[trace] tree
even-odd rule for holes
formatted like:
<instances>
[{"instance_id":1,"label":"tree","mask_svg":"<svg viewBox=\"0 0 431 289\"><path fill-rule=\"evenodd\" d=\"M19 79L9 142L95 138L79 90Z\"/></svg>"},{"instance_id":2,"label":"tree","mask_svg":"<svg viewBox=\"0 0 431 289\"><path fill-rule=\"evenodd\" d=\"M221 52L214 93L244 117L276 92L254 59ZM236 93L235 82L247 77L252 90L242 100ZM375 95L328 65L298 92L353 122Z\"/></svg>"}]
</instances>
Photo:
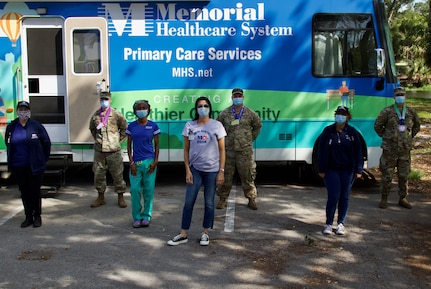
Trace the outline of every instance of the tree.
<instances>
[{"instance_id":1,"label":"tree","mask_svg":"<svg viewBox=\"0 0 431 289\"><path fill-rule=\"evenodd\" d=\"M408 62L406 73L408 77L408 82L416 86L420 86L428 83L428 79L431 74L429 67L426 60L431 58L427 52L430 51L429 47L430 31L428 27L428 23L430 7L430 3L419 2L411 0L401 0L395 1L385 0L388 11L388 19L392 36L395 57L398 62Z\"/></svg>"},{"instance_id":2,"label":"tree","mask_svg":"<svg viewBox=\"0 0 431 289\"><path fill-rule=\"evenodd\" d=\"M390 25L392 21L395 16L400 12L401 8L403 8L406 6L410 5L415 1L413 0L384 0L385 5L386 5L388 21Z\"/></svg>"},{"instance_id":3,"label":"tree","mask_svg":"<svg viewBox=\"0 0 431 289\"><path fill-rule=\"evenodd\" d=\"M425 62L430 68L431 66L431 0L429 0L428 5L429 10L428 11L428 19L427 17L428 29L426 39L427 40L426 51Z\"/></svg>"}]
</instances>

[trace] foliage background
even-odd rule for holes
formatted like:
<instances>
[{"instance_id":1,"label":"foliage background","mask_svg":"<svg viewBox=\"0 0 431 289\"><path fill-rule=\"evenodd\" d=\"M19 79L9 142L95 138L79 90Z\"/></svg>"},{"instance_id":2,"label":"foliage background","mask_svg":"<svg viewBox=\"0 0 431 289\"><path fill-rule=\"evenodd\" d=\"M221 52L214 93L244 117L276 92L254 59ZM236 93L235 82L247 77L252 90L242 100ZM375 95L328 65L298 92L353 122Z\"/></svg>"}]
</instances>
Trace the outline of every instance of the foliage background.
<instances>
[{"instance_id":1,"label":"foliage background","mask_svg":"<svg viewBox=\"0 0 431 289\"><path fill-rule=\"evenodd\" d=\"M423 87L431 84L431 37L430 24L431 0L385 0L388 20L391 31L395 55L395 58L398 64L398 70L400 78L405 85L409 87Z\"/></svg>"}]
</instances>

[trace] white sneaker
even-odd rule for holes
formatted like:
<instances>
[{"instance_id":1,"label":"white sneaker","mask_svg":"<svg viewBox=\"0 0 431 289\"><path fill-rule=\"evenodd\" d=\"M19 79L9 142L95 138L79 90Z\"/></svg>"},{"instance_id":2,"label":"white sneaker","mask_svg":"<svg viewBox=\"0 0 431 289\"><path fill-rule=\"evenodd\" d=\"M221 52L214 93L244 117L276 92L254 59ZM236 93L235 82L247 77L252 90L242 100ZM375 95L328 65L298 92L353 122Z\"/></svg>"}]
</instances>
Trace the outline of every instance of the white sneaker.
<instances>
[{"instance_id":1,"label":"white sneaker","mask_svg":"<svg viewBox=\"0 0 431 289\"><path fill-rule=\"evenodd\" d=\"M340 222L337 226L336 230L336 234L339 235L343 235L347 232L345 232L345 228L343 224L341 223Z\"/></svg>"},{"instance_id":2,"label":"white sneaker","mask_svg":"<svg viewBox=\"0 0 431 289\"><path fill-rule=\"evenodd\" d=\"M332 226L327 224L324 226L324 228L322 232L324 235L331 235L333 233L332 228Z\"/></svg>"},{"instance_id":3,"label":"white sneaker","mask_svg":"<svg viewBox=\"0 0 431 289\"><path fill-rule=\"evenodd\" d=\"M205 233L202 233L200 241L200 245L203 246L208 246L209 244L209 235Z\"/></svg>"}]
</instances>

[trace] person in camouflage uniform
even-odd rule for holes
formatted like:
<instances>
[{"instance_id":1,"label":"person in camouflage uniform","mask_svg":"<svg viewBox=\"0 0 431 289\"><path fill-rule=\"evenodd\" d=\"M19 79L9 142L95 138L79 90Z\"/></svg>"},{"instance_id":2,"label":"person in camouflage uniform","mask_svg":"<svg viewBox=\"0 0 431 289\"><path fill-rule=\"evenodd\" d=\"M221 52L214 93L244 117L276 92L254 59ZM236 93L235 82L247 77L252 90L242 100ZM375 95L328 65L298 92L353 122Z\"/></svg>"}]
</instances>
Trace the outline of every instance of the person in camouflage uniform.
<instances>
[{"instance_id":1,"label":"person in camouflage uniform","mask_svg":"<svg viewBox=\"0 0 431 289\"><path fill-rule=\"evenodd\" d=\"M374 127L375 131L382 139L382 146L383 151L380 160L380 170L382 175L381 186L381 200L379 206L381 208L387 208L387 198L390 190L395 168L397 168L399 195L399 206L410 209L412 206L407 199L408 191L408 176L410 172L411 164L410 152L413 145L413 138L420 130L420 124L418 116L414 109L405 105L405 99L406 95L404 87L398 87L394 89L394 96L395 104L389 106L383 109L379 114L375 122Z\"/></svg>"},{"instance_id":2,"label":"person in camouflage uniform","mask_svg":"<svg viewBox=\"0 0 431 289\"><path fill-rule=\"evenodd\" d=\"M257 191L254 182L256 175L256 164L253 158L252 143L257 137L261 129L262 125L260 118L253 110L243 105L244 96L242 88L234 88L232 92L233 105L225 109L218 115L217 120L221 122L225 128L227 134L225 142L226 157L225 172L225 182L217 189L217 194L220 198L217 209L222 209L226 207L228 197L231 191L233 178L236 168L240 177L245 197L249 199L248 206L252 209L257 210L257 205L255 200L257 195Z\"/></svg>"},{"instance_id":3,"label":"person in camouflage uniform","mask_svg":"<svg viewBox=\"0 0 431 289\"><path fill-rule=\"evenodd\" d=\"M101 108L96 111L92 116L90 120L89 128L95 141L94 146L94 160L93 164L94 182L99 197L90 205L94 208L105 204L104 194L107 186L106 177L108 169L115 185L115 191L118 195L118 205L122 208L128 207L123 195L126 189L126 184L123 178L123 172L124 168L121 150L121 144L126 138L127 121L122 114L109 106L112 100L110 92L102 92L100 95Z\"/></svg>"}]
</instances>

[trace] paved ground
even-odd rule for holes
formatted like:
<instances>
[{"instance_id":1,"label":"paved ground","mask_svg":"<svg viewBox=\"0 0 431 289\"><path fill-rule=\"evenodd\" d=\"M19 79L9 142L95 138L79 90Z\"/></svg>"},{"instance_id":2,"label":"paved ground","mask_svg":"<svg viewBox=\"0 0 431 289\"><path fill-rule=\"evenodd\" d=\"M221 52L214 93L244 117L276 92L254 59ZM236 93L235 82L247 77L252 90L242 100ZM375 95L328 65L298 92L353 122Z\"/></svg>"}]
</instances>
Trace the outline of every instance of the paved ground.
<instances>
[{"instance_id":1,"label":"paved ground","mask_svg":"<svg viewBox=\"0 0 431 289\"><path fill-rule=\"evenodd\" d=\"M230 200L228 210L217 210L214 229L210 233L210 245L204 248L198 244L203 211L203 199L198 197L188 243L172 248L165 243L179 231L184 190L182 170L173 171L168 175L161 175L156 190L153 220L148 228L133 229L131 225L130 196L126 195L129 207L121 210L116 204L116 197L110 188L105 206L93 209L89 206L96 196L86 173L81 176L82 183L74 181L62 188L56 196L43 199L43 226L39 228L19 228L24 216L16 185L10 184L0 189L0 236L1 241L0 288L236 288L401 288L431 288L431 244L427 238L431 237L430 202L423 199L420 193L412 193L410 199L415 206L411 211L398 206L395 194L390 195L390 208L383 210L378 208L379 195L376 187L355 188L351 197L346 236L322 236L321 231L324 220L325 191L324 187L287 184L269 177L280 173L276 169L268 172L268 180L260 179L259 184L258 211L252 211L246 207L246 202L237 186L232 193L237 195Z\"/></svg>"}]
</instances>

